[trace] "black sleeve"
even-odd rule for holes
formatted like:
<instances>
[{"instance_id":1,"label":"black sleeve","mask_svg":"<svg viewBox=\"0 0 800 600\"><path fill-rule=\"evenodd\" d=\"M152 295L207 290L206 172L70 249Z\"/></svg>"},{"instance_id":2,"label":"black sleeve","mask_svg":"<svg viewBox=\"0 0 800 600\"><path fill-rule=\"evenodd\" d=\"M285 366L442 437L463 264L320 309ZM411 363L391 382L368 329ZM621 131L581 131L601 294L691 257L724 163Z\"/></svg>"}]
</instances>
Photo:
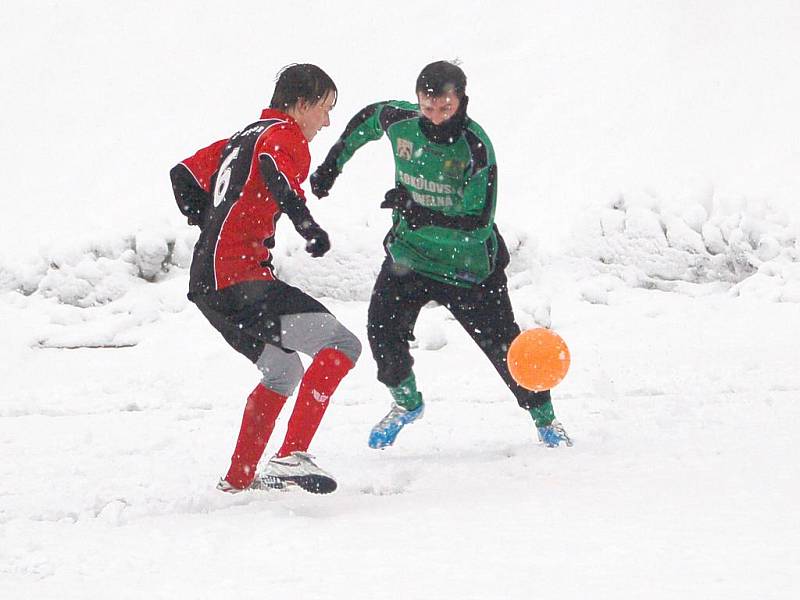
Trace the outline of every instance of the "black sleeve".
<instances>
[{"instance_id":1,"label":"black sleeve","mask_svg":"<svg viewBox=\"0 0 800 600\"><path fill-rule=\"evenodd\" d=\"M382 105L382 103L374 103L361 110L349 121L344 131L328 152L325 159L317 168L310 178L312 193L321 198L327 196L340 172L340 158L343 164L350 159L356 150L368 142L381 138L382 131L373 131L376 127L368 127L368 122ZM354 136L358 130L359 134Z\"/></svg>"},{"instance_id":2,"label":"black sleeve","mask_svg":"<svg viewBox=\"0 0 800 600\"><path fill-rule=\"evenodd\" d=\"M182 162L171 169L170 174L174 196L179 209L184 216L186 216L190 225L200 225L204 215L211 203L211 194L205 191L195 179L191 172Z\"/></svg>"},{"instance_id":3,"label":"black sleeve","mask_svg":"<svg viewBox=\"0 0 800 600\"><path fill-rule=\"evenodd\" d=\"M420 205L416 205L411 209L417 213L415 219L418 226L432 226L469 231L483 228L488 225L487 215L453 216L448 216Z\"/></svg>"},{"instance_id":4,"label":"black sleeve","mask_svg":"<svg viewBox=\"0 0 800 600\"><path fill-rule=\"evenodd\" d=\"M361 147L370 142L380 139L392 124L403 120L415 118L419 115L417 111L403 108L394 105L392 100L368 105L357 113L348 123L344 131L337 141L331 148L325 159L311 176L310 181L313 193L321 198L327 196L336 179L344 166Z\"/></svg>"},{"instance_id":5,"label":"black sleeve","mask_svg":"<svg viewBox=\"0 0 800 600\"><path fill-rule=\"evenodd\" d=\"M301 236L306 237L310 229L319 227L313 218L304 202L291 187L283 173L279 170L273 158L268 153L261 153L259 159L260 171L267 187L283 212L289 217L295 228Z\"/></svg>"}]
</instances>

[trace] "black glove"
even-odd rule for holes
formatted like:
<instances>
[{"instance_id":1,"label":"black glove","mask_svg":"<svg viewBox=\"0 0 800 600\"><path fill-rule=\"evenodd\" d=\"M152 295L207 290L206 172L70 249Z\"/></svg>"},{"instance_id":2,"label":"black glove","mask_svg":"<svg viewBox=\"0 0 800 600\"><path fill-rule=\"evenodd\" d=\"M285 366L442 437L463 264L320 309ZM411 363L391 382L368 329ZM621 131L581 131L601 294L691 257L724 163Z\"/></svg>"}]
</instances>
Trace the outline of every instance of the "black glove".
<instances>
[{"instance_id":1,"label":"black glove","mask_svg":"<svg viewBox=\"0 0 800 600\"><path fill-rule=\"evenodd\" d=\"M331 246L328 234L316 224L312 224L302 231L302 235L307 242L305 249L311 256L316 258L321 257L330 250Z\"/></svg>"},{"instance_id":2,"label":"black glove","mask_svg":"<svg viewBox=\"0 0 800 600\"><path fill-rule=\"evenodd\" d=\"M403 186L399 184L397 186L387 191L383 201L379 207L383 208L397 209L401 211L407 210L415 204L415 203L408 190Z\"/></svg>"},{"instance_id":3,"label":"black glove","mask_svg":"<svg viewBox=\"0 0 800 600\"><path fill-rule=\"evenodd\" d=\"M403 186L399 184L395 187L386 192L384 200L379 207L384 208L396 209L400 212L410 229L415 230L421 227L431 224L430 210L416 203L407 189Z\"/></svg>"},{"instance_id":4,"label":"black glove","mask_svg":"<svg viewBox=\"0 0 800 600\"><path fill-rule=\"evenodd\" d=\"M328 196L331 189L339 173L335 166L325 162L320 165L310 177L310 183L312 192L316 197L321 198Z\"/></svg>"}]
</instances>

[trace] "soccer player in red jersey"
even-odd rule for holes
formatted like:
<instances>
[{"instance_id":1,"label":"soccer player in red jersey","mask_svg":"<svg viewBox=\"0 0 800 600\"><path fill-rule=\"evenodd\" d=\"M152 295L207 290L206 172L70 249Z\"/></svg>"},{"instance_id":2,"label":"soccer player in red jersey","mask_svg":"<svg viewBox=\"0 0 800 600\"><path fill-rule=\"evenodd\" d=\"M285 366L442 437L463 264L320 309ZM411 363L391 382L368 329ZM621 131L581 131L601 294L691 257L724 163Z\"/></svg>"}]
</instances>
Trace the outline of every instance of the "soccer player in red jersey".
<instances>
[{"instance_id":1,"label":"soccer player in red jersey","mask_svg":"<svg viewBox=\"0 0 800 600\"><path fill-rule=\"evenodd\" d=\"M301 185L308 175L310 160L308 145L320 129L329 125L329 113L336 101L337 89L331 78L315 64L294 64L280 71L269 108L263 111L260 118L226 139L217 141L176 165L169 174L180 211L202 231L195 247L190 273L189 298L233 348L250 359L262 373L262 380L249 395L230 468L217 486L221 491L234 492L250 488L281 488L292 483L317 494L335 491L336 481L312 461L307 451L335 389L360 356L361 342L321 304L299 289L277 279L273 268L271 250L275 244L275 225L281 214L288 216L312 257L321 257L331 248L327 233L316 223L307 207ZM255 471L283 405L300 384L284 443L260 475ZM304 371L298 352L314 357L308 369Z\"/></svg>"}]
</instances>

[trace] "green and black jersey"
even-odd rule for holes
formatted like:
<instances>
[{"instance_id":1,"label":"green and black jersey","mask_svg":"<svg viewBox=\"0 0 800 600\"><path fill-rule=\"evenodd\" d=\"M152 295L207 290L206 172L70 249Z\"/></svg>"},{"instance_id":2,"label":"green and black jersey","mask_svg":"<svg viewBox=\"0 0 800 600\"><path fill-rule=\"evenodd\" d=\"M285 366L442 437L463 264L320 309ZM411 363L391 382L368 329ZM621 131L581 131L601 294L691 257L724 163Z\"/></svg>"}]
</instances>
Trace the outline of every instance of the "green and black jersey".
<instances>
[{"instance_id":1,"label":"green and black jersey","mask_svg":"<svg viewBox=\"0 0 800 600\"><path fill-rule=\"evenodd\" d=\"M340 172L356 151L370 141L378 140L385 133L391 142L394 156L396 182L408 189L415 202L446 217L437 221L437 225L427 226L411 230L399 210L393 210L393 226L385 241L386 248L394 261L438 281L468 287L484 281L494 270L498 252L498 238L494 225L497 181L495 155L489 138L480 126L467 118L459 135L445 144L435 143L427 138L420 127L419 105L401 101L387 101L368 106L354 117L328 155L324 164Z\"/></svg>"}]
</instances>

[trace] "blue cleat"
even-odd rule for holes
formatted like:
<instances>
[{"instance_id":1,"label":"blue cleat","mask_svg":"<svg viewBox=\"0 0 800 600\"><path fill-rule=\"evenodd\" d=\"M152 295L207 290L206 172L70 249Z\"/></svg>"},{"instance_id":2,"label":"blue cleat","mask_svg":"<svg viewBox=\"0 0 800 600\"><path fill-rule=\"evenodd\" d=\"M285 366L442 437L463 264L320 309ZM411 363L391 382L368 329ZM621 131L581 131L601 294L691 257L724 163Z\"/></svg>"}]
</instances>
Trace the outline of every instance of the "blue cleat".
<instances>
[{"instance_id":1,"label":"blue cleat","mask_svg":"<svg viewBox=\"0 0 800 600\"><path fill-rule=\"evenodd\" d=\"M539 440L548 447L558 447L562 441L567 446L572 446L573 442L567 434L563 426L558 421L553 420L549 426L537 427L537 431Z\"/></svg>"},{"instance_id":2,"label":"blue cleat","mask_svg":"<svg viewBox=\"0 0 800 600\"><path fill-rule=\"evenodd\" d=\"M371 431L368 442L369 448L378 449L392 445L400 431L404 426L421 418L424 412L424 403L415 409L410 411L402 407L395 403L393 403L390 411Z\"/></svg>"}]
</instances>

